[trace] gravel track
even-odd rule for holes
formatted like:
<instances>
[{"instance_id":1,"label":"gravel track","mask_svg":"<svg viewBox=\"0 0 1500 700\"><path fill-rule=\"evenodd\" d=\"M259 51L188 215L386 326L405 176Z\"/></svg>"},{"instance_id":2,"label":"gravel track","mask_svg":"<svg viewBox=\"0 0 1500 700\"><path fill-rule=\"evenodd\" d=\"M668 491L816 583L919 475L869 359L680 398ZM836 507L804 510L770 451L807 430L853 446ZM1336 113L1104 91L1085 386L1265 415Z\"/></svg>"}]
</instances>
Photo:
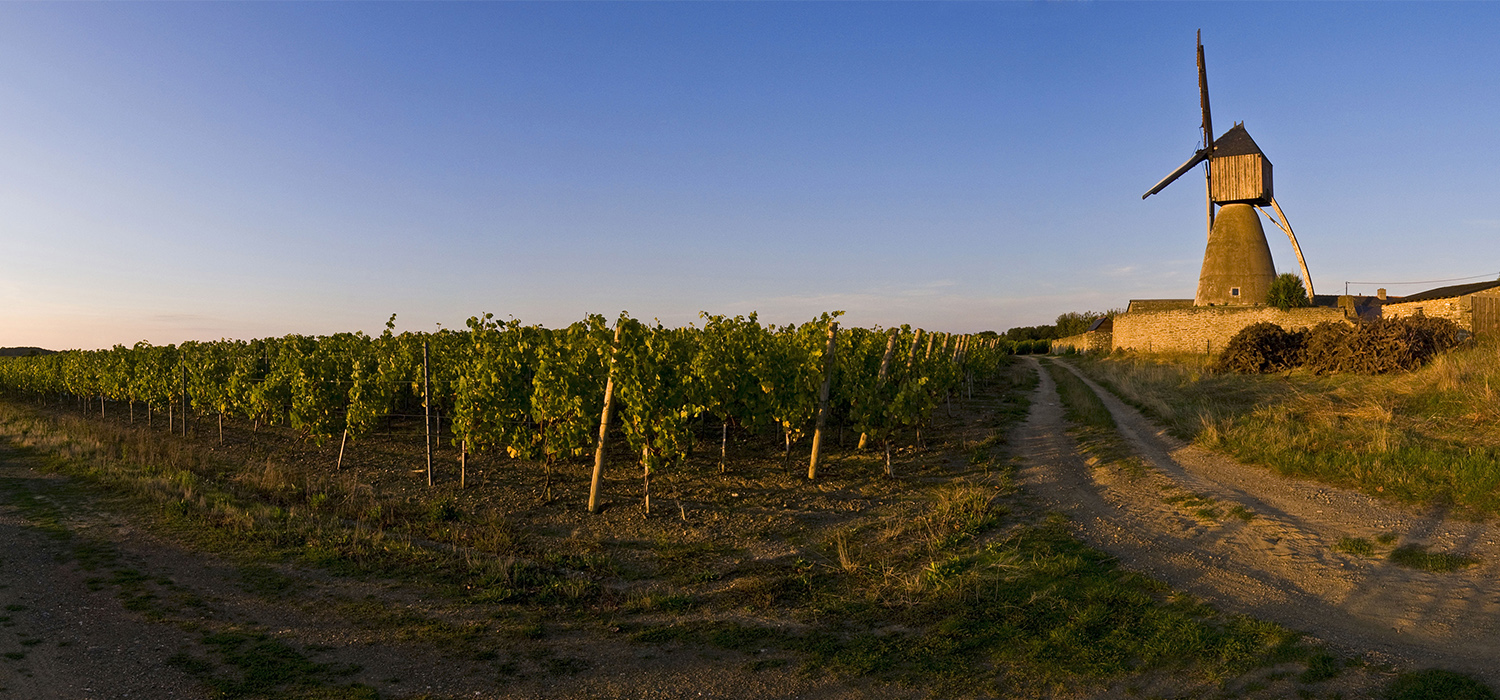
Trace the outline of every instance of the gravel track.
<instances>
[{"instance_id":1,"label":"gravel track","mask_svg":"<svg viewBox=\"0 0 1500 700\"><path fill-rule=\"evenodd\" d=\"M0 599L4 604L0 636L0 697L32 700L114 698L206 698L205 690L193 679L167 663L168 656L193 643L195 637L171 625L153 623L124 609L113 591L89 584L94 574L81 569L69 554L70 544L28 521L14 503L0 504ZM0 473L12 498L46 498L47 486L60 480L18 467L0 451Z\"/></svg>"}]
</instances>

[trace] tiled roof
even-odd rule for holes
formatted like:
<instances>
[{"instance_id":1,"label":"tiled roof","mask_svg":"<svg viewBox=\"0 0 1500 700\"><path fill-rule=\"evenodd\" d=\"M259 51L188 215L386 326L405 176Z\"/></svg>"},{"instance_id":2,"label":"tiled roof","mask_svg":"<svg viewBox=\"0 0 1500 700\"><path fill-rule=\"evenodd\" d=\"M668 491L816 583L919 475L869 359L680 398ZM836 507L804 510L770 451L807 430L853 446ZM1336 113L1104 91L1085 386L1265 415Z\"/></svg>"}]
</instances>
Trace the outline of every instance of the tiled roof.
<instances>
[{"instance_id":1,"label":"tiled roof","mask_svg":"<svg viewBox=\"0 0 1500 700\"><path fill-rule=\"evenodd\" d=\"M1493 288L1500 287L1500 279L1482 282L1442 287L1402 297L1394 297L1388 298L1387 303L1401 303L1416 302L1465 296Z\"/></svg>"}]
</instances>

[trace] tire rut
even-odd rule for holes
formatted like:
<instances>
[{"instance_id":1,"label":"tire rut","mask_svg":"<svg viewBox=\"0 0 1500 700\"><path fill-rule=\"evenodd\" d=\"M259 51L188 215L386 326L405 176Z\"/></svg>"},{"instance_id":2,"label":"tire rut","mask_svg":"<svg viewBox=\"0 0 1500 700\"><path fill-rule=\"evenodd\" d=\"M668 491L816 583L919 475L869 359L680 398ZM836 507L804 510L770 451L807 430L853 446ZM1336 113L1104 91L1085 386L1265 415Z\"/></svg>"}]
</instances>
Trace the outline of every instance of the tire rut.
<instances>
[{"instance_id":1,"label":"tire rut","mask_svg":"<svg viewBox=\"0 0 1500 700\"><path fill-rule=\"evenodd\" d=\"M1066 362L1057 361L1098 395L1117 423L1120 435L1148 468L1135 472L1084 457L1070 435L1054 382L1035 358L1029 358L1042 377L1033 397L1032 412L1016 437L1024 458L1021 479L1029 492L1070 517L1079 536L1125 563L1229 611L1274 621L1344 650L1419 665L1434 665L1470 673L1493 683L1500 682L1500 576L1500 531L1494 524L1462 521L1437 508L1425 510L1380 501L1358 492L1274 474L1174 438ZM1403 568L1383 556L1390 550L1408 543L1480 559L1478 564L1447 574ZM1375 539L1395 534L1397 541L1376 546L1376 556L1351 555L1336 549L1343 538Z\"/></svg>"}]
</instances>

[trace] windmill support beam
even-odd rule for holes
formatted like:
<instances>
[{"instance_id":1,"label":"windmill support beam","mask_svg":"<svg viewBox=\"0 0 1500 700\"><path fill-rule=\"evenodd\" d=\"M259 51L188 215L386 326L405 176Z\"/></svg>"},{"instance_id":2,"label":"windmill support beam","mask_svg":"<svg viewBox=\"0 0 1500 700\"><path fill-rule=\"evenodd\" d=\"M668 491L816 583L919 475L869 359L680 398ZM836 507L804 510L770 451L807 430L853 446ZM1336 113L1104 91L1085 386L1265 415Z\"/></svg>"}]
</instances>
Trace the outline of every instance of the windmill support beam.
<instances>
[{"instance_id":1,"label":"windmill support beam","mask_svg":"<svg viewBox=\"0 0 1500 700\"><path fill-rule=\"evenodd\" d=\"M1211 238L1214 224L1215 204L1213 200L1213 192L1212 169L1206 159L1204 163L1207 208L1207 237Z\"/></svg>"},{"instance_id":2,"label":"windmill support beam","mask_svg":"<svg viewBox=\"0 0 1500 700\"><path fill-rule=\"evenodd\" d=\"M1288 235L1300 267L1308 298L1310 302L1314 300L1314 287L1300 246L1286 216L1280 207L1278 202L1272 197L1271 204L1279 218L1273 217L1261 207L1256 207L1269 220Z\"/></svg>"}]
</instances>

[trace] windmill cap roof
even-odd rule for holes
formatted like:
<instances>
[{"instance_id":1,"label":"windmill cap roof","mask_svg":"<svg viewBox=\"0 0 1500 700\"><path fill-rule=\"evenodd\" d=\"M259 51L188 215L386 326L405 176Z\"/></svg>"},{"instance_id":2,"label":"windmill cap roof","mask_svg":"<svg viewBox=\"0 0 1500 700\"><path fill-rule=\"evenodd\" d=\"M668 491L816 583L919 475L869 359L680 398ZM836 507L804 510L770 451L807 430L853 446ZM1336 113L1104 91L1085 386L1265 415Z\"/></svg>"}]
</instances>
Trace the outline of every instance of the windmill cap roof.
<instances>
[{"instance_id":1,"label":"windmill cap roof","mask_svg":"<svg viewBox=\"0 0 1500 700\"><path fill-rule=\"evenodd\" d=\"M1245 129L1242 123L1235 126L1214 141L1213 157L1218 157L1240 155L1264 155L1258 146Z\"/></svg>"}]
</instances>

